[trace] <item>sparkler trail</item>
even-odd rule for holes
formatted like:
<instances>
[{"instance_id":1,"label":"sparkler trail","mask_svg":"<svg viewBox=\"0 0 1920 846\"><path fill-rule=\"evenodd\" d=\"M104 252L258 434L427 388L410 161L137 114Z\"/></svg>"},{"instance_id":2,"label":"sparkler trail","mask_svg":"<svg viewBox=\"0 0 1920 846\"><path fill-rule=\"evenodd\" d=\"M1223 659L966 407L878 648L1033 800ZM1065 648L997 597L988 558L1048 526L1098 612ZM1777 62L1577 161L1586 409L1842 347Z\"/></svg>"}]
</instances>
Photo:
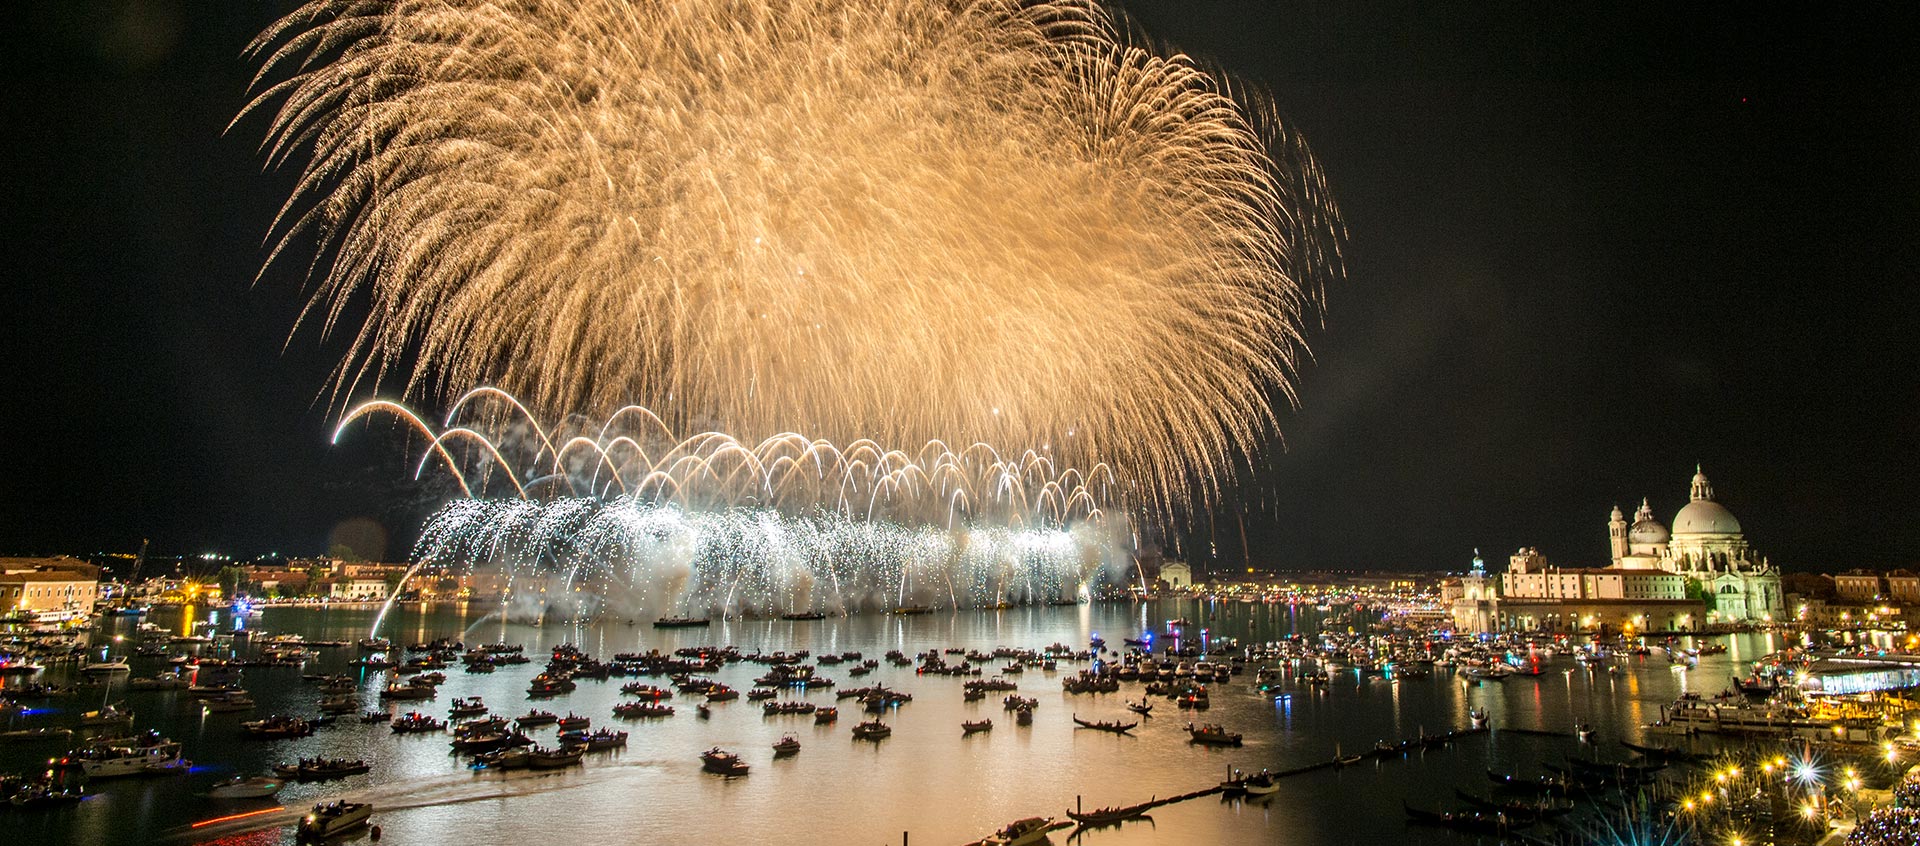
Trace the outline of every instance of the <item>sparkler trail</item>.
<instances>
[{"instance_id":1,"label":"sparkler trail","mask_svg":"<svg viewBox=\"0 0 1920 846\"><path fill-rule=\"evenodd\" d=\"M844 447L790 432L751 445L714 431L680 439L646 409L627 406L602 423L575 417L543 426L511 395L485 387L460 398L440 429L391 401L368 402L347 414L335 437L363 418L390 415L427 439L419 473L438 466L458 478L472 496L451 503L430 518L415 552L416 566L443 564L498 576L489 589L520 601L508 613L537 617L551 606L576 614L609 612L628 616L852 611L912 604L949 608L1077 600L1104 584L1132 584L1124 494L1109 468L1062 468L1033 450L1008 457L978 442L956 449L934 441L911 453L864 440Z\"/></svg>"},{"instance_id":2,"label":"sparkler trail","mask_svg":"<svg viewBox=\"0 0 1920 846\"><path fill-rule=\"evenodd\" d=\"M275 257L307 235L321 243L308 319L353 338L334 384L343 397L399 380L412 397L441 397L482 382L509 388L545 418L642 402L676 430L723 429L756 440L800 429L837 443L1008 443L1066 466L1117 468L1143 512L1180 506L1191 489L1206 497L1276 428L1272 402L1290 399L1303 328L1323 282L1339 272L1340 222L1311 154L1264 109L1188 59L1136 46L1095 0L688 0L673 3L618 0L314 0L263 33L252 48L263 64L250 111L271 115L266 154L273 165L301 162L301 181L277 221ZM350 301L371 303L366 321L348 320Z\"/></svg>"}]
</instances>

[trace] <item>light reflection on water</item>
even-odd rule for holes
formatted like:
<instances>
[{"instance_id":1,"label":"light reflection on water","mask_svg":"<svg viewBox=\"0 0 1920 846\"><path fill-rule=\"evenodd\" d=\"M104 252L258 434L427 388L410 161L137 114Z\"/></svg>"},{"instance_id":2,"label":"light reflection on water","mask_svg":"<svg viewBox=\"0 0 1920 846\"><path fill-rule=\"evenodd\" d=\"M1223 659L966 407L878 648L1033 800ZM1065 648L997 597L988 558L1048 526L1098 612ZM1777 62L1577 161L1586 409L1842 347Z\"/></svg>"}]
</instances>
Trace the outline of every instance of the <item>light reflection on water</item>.
<instances>
[{"instance_id":1,"label":"light reflection on water","mask_svg":"<svg viewBox=\"0 0 1920 846\"><path fill-rule=\"evenodd\" d=\"M703 629L660 630L617 622L586 626L509 624L462 606L393 609L382 634L401 644L463 633L468 645L497 640L525 644L534 662L476 676L451 668L438 699L414 706L441 717L455 696L483 695L496 712L515 717L533 707L576 712L632 732L625 751L590 756L586 767L557 772L474 773L449 754L445 736L394 736L385 725L362 726L353 716L303 741L256 742L237 738L238 714L204 715L179 692L125 694L141 721L185 743L196 772L180 779L110 781L78 808L11 816L6 825L40 843L144 843L200 820L272 804L214 803L192 795L230 774L261 774L273 763L307 755L371 758L374 772L337 782L291 785L279 795L288 819L318 799L344 796L374 801L386 844L748 842L780 837L801 842L898 843L904 830L919 844L969 842L1020 816L1057 815L1080 799L1090 808L1185 793L1216 783L1229 767L1285 769L1371 748L1374 741L1466 726L1469 707L1488 707L1496 726L1569 731L1576 720L1593 723L1605 745L1638 729L1684 689L1710 693L1726 688L1734 655L1749 661L1777 646L1766 636L1737 637L1731 654L1705 657L1692 672L1674 672L1662 658L1641 658L1626 675L1591 674L1560 658L1544 676L1471 688L1452 676L1388 681L1338 673L1329 694L1308 692L1277 704L1251 693L1251 673L1217 691L1205 719L1247 734L1246 748L1222 750L1191 746L1182 730L1189 716L1163 701L1133 737L1074 729L1069 717L1114 718L1141 686L1124 684L1120 695L1067 696L1054 675L1031 670L1018 679L1022 693L1042 700L1033 727L1016 727L996 696L963 704L958 677L922 677L887 664L861 680L847 676L848 665L820 668L844 687L880 682L916 696L887 718L896 733L878 744L851 741L857 705L832 726L815 726L809 717L762 717L758 704L742 700L717 705L711 721L695 717L692 697L679 697L672 719L626 722L610 718L623 680L585 681L570 695L530 704L523 690L553 645L571 641L604 659L623 651L731 644L746 650L858 651L878 660L887 649L1042 647L1058 641L1082 649L1094 631L1117 647L1149 622L1184 616L1216 633L1261 641L1315 625L1319 615L1281 605L1109 605L800 621L734 621ZM1454 786L1485 793L1485 766L1531 773L1575 747L1571 740L1497 734L1419 756L1296 777L1265 802L1226 802L1211 797L1154 810L1154 821L1081 834L1073 842L1094 844L1249 842L1303 844L1456 842L1451 834L1403 825L1400 800L1430 807L1451 804ZM344 641L365 636L373 609L271 609L255 628ZM291 667L248 669L244 682L261 706L253 713L313 713L318 696ZM750 777L728 780L701 773L697 754L715 744L740 752L753 767ZM382 675L347 668L357 649L326 650L304 672L352 672L363 679L363 702L374 708ZM209 837L203 832L180 842L291 843L290 828ZM57 749L0 748L0 769L17 771ZM742 662L712 675L743 691L766 667ZM800 755L775 761L769 746L788 731L804 743ZM59 719L97 705L97 692L55 703ZM993 732L962 738L960 721L993 717ZM136 659L136 676L160 669L157 659ZM833 705L832 691L815 691L808 699ZM159 615L154 621L172 631L180 621Z\"/></svg>"}]
</instances>

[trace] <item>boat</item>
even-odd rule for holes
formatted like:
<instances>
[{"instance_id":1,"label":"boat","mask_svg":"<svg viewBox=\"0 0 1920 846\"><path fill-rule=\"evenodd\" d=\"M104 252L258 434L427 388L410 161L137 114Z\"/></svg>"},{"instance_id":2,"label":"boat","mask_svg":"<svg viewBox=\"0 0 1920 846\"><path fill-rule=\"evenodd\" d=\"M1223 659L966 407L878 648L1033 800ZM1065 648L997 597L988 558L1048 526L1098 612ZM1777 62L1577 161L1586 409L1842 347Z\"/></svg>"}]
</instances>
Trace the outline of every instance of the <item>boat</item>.
<instances>
[{"instance_id":1,"label":"boat","mask_svg":"<svg viewBox=\"0 0 1920 846\"><path fill-rule=\"evenodd\" d=\"M1347 754L1345 755L1337 754L1332 760L1335 767L1344 767L1359 763L1364 760L1363 756L1356 754Z\"/></svg>"},{"instance_id":2,"label":"boat","mask_svg":"<svg viewBox=\"0 0 1920 846\"><path fill-rule=\"evenodd\" d=\"M962 725L963 729L963 736L986 731L990 731L993 727L992 719L985 719L975 722L969 722L963 721Z\"/></svg>"},{"instance_id":3,"label":"boat","mask_svg":"<svg viewBox=\"0 0 1920 846\"><path fill-rule=\"evenodd\" d=\"M1225 731L1224 727L1217 724L1204 724L1199 726L1189 723L1187 727L1190 737L1190 742L1206 745L1225 746L1241 746L1243 742L1242 734Z\"/></svg>"},{"instance_id":4,"label":"boat","mask_svg":"<svg viewBox=\"0 0 1920 846\"><path fill-rule=\"evenodd\" d=\"M271 716L262 720L241 722L241 729L243 737L255 739L282 739L306 737L314 734L314 726L312 722L301 718L282 716Z\"/></svg>"},{"instance_id":5,"label":"boat","mask_svg":"<svg viewBox=\"0 0 1920 846\"><path fill-rule=\"evenodd\" d=\"M92 727L130 725L133 719L133 713L122 710L114 705L106 705L97 710L84 712L80 720L80 725L84 727Z\"/></svg>"},{"instance_id":6,"label":"boat","mask_svg":"<svg viewBox=\"0 0 1920 846\"><path fill-rule=\"evenodd\" d=\"M655 620L652 625L656 629L675 628L705 627L710 625L711 621L707 618L669 617L662 617Z\"/></svg>"},{"instance_id":7,"label":"boat","mask_svg":"<svg viewBox=\"0 0 1920 846\"><path fill-rule=\"evenodd\" d=\"M475 759L476 765L486 769L515 769L528 767L530 762L530 752L524 747L507 747L478 755Z\"/></svg>"},{"instance_id":8,"label":"boat","mask_svg":"<svg viewBox=\"0 0 1920 846\"><path fill-rule=\"evenodd\" d=\"M72 729L52 727L35 728L11 730L0 733L0 742L23 742L70 738L72 734Z\"/></svg>"},{"instance_id":9,"label":"boat","mask_svg":"<svg viewBox=\"0 0 1920 846\"><path fill-rule=\"evenodd\" d=\"M889 613L896 615L919 615L932 613L934 609L927 606L899 606L892 609Z\"/></svg>"},{"instance_id":10,"label":"boat","mask_svg":"<svg viewBox=\"0 0 1920 846\"><path fill-rule=\"evenodd\" d=\"M815 724L826 724L836 722L838 713L836 707L827 706L829 707L819 707L814 711ZM703 712L702 716L706 716L708 712ZM701 708L705 708L704 704Z\"/></svg>"},{"instance_id":11,"label":"boat","mask_svg":"<svg viewBox=\"0 0 1920 846\"><path fill-rule=\"evenodd\" d=\"M535 769L546 769L561 768L580 764L587 748L583 743L555 748L534 746L528 750L528 766Z\"/></svg>"},{"instance_id":12,"label":"boat","mask_svg":"<svg viewBox=\"0 0 1920 846\"><path fill-rule=\"evenodd\" d=\"M209 713L230 713L251 710L257 704L243 690L207 699L202 703L204 709Z\"/></svg>"},{"instance_id":13,"label":"boat","mask_svg":"<svg viewBox=\"0 0 1920 846\"><path fill-rule=\"evenodd\" d=\"M783 736L781 740L772 745L776 757L789 756L800 752L801 744L793 734L788 734Z\"/></svg>"},{"instance_id":14,"label":"boat","mask_svg":"<svg viewBox=\"0 0 1920 846\"><path fill-rule=\"evenodd\" d=\"M629 736L628 732L604 728L584 735L578 739L585 744L588 751L601 751L625 747Z\"/></svg>"},{"instance_id":15,"label":"boat","mask_svg":"<svg viewBox=\"0 0 1920 846\"><path fill-rule=\"evenodd\" d=\"M23 808L55 806L79 801L85 797L84 787L80 785L58 787L48 784L32 784L15 793L9 800L12 805Z\"/></svg>"},{"instance_id":16,"label":"boat","mask_svg":"<svg viewBox=\"0 0 1920 846\"><path fill-rule=\"evenodd\" d=\"M1577 740L1583 743L1590 743L1594 735L1594 731L1590 725L1583 722L1577 722L1574 727L1574 732Z\"/></svg>"},{"instance_id":17,"label":"boat","mask_svg":"<svg viewBox=\"0 0 1920 846\"><path fill-rule=\"evenodd\" d=\"M372 804L338 801L315 805L310 813L303 817L297 827L297 837L303 841L324 840L367 824L373 809Z\"/></svg>"},{"instance_id":18,"label":"boat","mask_svg":"<svg viewBox=\"0 0 1920 846\"><path fill-rule=\"evenodd\" d=\"M128 681L127 686L128 691L155 691L178 690L188 688L188 683L180 674L170 672L151 677L133 678Z\"/></svg>"},{"instance_id":19,"label":"boat","mask_svg":"<svg viewBox=\"0 0 1920 846\"><path fill-rule=\"evenodd\" d=\"M524 728L535 727L554 724L560 719L555 713L535 709L524 715L514 720L517 727Z\"/></svg>"},{"instance_id":20,"label":"boat","mask_svg":"<svg viewBox=\"0 0 1920 846\"><path fill-rule=\"evenodd\" d=\"M318 781L335 779L369 772L371 768L369 763L363 760L333 759L316 758L310 759L303 758L295 763L277 765L273 768L276 775L286 778L296 778L301 781Z\"/></svg>"},{"instance_id":21,"label":"boat","mask_svg":"<svg viewBox=\"0 0 1920 846\"><path fill-rule=\"evenodd\" d=\"M737 754L714 747L701 755L703 770L729 777L746 775L751 767L740 759Z\"/></svg>"},{"instance_id":22,"label":"boat","mask_svg":"<svg viewBox=\"0 0 1920 846\"><path fill-rule=\"evenodd\" d=\"M117 674L131 671L131 667L124 657L105 661L86 664L81 668L81 672L89 676Z\"/></svg>"},{"instance_id":23,"label":"boat","mask_svg":"<svg viewBox=\"0 0 1920 846\"><path fill-rule=\"evenodd\" d=\"M406 715L392 721L391 726L393 733L399 734L442 731L445 727L445 723L432 717L415 712L411 712Z\"/></svg>"},{"instance_id":24,"label":"boat","mask_svg":"<svg viewBox=\"0 0 1920 846\"><path fill-rule=\"evenodd\" d=\"M789 613L781 615L781 619L792 621L803 621L822 620L826 618L826 614L822 612L806 612L802 613Z\"/></svg>"},{"instance_id":25,"label":"boat","mask_svg":"<svg viewBox=\"0 0 1920 846\"><path fill-rule=\"evenodd\" d=\"M1138 726L1138 722L1130 723L1122 723L1116 720L1112 721L1088 721L1074 715L1072 719L1075 724L1080 727L1118 734L1124 734Z\"/></svg>"},{"instance_id":26,"label":"boat","mask_svg":"<svg viewBox=\"0 0 1920 846\"><path fill-rule=\"evenodd\" d=\"M1033 817L1015 821L978 842L984 846L1031 846L1047 840L1047 833L1057 826L1054 818Z\"/></svg>"},{"instance_id":27,"label":"boat","mask_svg":"<svg viewBox=\"0 0 1920 846\"><path fill-rule=\"evenodd\" d=\"M1023 726L1031 726L1033 719L1033 707L1030 705L1022 705L1015 709L1016 724Z\"/></svg>"},{"instance_id":28,"label":"boat","mask_svg":"<svg viewBox=\"0 0 1920 846\"><path fill-rule=\"evenodd\" d=\"M852 737L856 740L879 740L890 736L892 730L890 726L878 719L857 723L852 730Z\"/></svg>"},{"instance_id":29,"label":"boat","mask_svg":"<svg viewBox=\"0 0 1920 846\"><path fill-rule=\"evenodd\" d=\"M456 718L468 716L487 714L488 708L479 696L468 698L454 698L450 710L450 716Z\"/></svg>"},{"instance_id":30,"label":"boat","mask_svg":"<svg viewBox=\"0 0 1920 846\"><path fill-rule=\"evenodd\" d=\"M1102 808L1092 812L1070 810L1066 812L1067 816L1083 828L1091 828L1115 824L1136 819L1151 819L1145 816L1151 803L1133 806Z\"/></svg>"},{"instance_id":31,"label":"boat","mask_svg":"<svg viewBox=\"0 0 1920 846\"><path fill-rule=\"evenodd\" d=\"M1513 823L1504 814L1480 812L1451 813L1416 809L1403 804L1403 809L1411 821L1475 833L1504 835Z\"/></svg>"},{"instance_id":32,"label":"boat","mask_svg":"<svg viewBox=\"0 0 1920 846\"><path fill-rule=\"evenodd\" d=\"M570 712L566 717L560 718L556 721L557 727L562 731L584 730L590 727L591 721L589 717L576 715Z\"/></svg>"},{"instance_id":33,"label":"boat","mask_svg":"<svg viewBox=\"0 0 1920 846\"><path fill-rule=\"evenodd\" d=\"M1144 699L1139 702L1127 702L1127 708L1134 713L1149 717L1153 706Z\"/></svg>"},{"instance_id":34,"label":"boat","mask_svg":"<svg viewBox=\"0 0 1920 846\"><path fill-rule=\"evenodd\" d=\"M364 724L373 724L387 722L391 721L392 717L391 712L383 711L369 711L362 714L359 721Z\"/></svg>"},{"instance_id":35,"label":"boat","mask_svg":"<svg viewBox=\"0 0 1920 846\"><path fill-rule=\"evenodd\" d=\"M1473 729L1484 729L1488 727L1489 717L1488 712L1482 708L1474 708L1469 711L1470 724Z\"/></svg>"},{"instance_id":36,"label":"boat","mask_svg":"<svg viewBox=\"0 0 1920 846\"><path fill-rule=\"evenodd\" d=\"M237 775L208 789L206 796L211 799L247 799L272 797L286 785L285 779L270 777L256 777L248 778Z\"/></svg>"},{"instance_id":37,"label":"boat","mask_svg":"<svg viewBox=\"0 0 1920 846\"><path fill-rule=\"evenodd\" d=\"M1276 776L1268 770L1264 769L1258 773L1244 778L1242 782L1242 791L1249 796L1258 796L1269 795L1277 792L1279 788L1279 783Z\"/></svg>"},{"instance_id":38,"label":"boat","mask_svg":"<svg viewBox=\"0 0 1920 846\"><path fill-rule=\"evenodd\" d=\"M137 775L149 772L149 767L156 765L166 767L181 759L182 744L175 742L167 742L150 735L147 740L136 744L88 747L75 752L68 757L78 763L87 777L94 779Z\"/></svg>"},{"instance_id":39,"label":"boat","mask_svg":"<svg viewBox=\"0 0 1920 846\"><path fill-rule=\"evenodd\" d=\"M409 682L390 684L379 693L381 699L402 700L421 700L434 698L437 692L432 685Z\"/></svg>"}]
</instances>

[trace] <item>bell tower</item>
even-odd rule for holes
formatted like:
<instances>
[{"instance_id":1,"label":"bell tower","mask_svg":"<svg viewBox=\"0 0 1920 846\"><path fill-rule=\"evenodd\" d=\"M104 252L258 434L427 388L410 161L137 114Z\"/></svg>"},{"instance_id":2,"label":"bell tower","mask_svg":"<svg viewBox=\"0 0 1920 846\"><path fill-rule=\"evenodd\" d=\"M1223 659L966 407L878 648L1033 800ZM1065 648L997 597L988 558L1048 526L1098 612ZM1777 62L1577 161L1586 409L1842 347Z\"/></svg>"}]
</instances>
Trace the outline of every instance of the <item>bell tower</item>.
<instances>
[{"instance_id":1,"label":"bell tower","mask_svg":"<svg viewBox=\"0 0 1920 846\"><path fill-rule=\"evenodd\" d=\"M1619 507L1615 504L1611 513L1611 518L1608 524L1611 556L1615 566L1619 566L1622 559L1629 553L1628 536L1629 525Z\"/></svg>"}]
</instances>

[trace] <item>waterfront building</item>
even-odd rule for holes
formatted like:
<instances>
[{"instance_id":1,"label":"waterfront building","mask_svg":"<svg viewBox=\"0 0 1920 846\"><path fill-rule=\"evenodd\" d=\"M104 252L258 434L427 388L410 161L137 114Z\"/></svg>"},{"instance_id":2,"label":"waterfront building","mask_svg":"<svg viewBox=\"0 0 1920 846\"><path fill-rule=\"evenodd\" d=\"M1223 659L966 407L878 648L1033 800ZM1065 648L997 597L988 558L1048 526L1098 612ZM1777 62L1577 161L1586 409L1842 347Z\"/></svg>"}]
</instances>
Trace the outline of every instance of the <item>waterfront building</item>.
<instances>
[{"instance_id":1,"label":"waterfront building","mask_svg":"<svg viewBox=\"0 0 1920 846\"><path fill-rule=\"evenodd\" d=\"M1169 561L1161 565L1159 578L1171 589L1184 589L1192 585L1192 575L1190 567L1183 562Z\"/></svg>"},{"instance_id":2,"label":"waterfront building","mask_svg":"<svg viewBox=\"0 0 1920 846\"><path fill-rule=\"evenodd\" d=\"M1871 602L1884 595L1882 580L1880 574L1858 569L1832 576L1836 597L1843 602Z\"/></svg>"},{"instance_id":3,"label":"waterfront building","mask_svg":"<svg viewBox=\"0 0 1920 846\"><path fill-rule=\"evenodd\" d=\"M367 579L354 579L337 582L332 585L330 596L335 599L341 599L355 601L381 601L387 598L389 585L385 578L371 578Z\"/></svg>"},{"instance_id":4,"label":"waterfront building","mask_svg":"<svg viewBox=\"0 0 1920 846\"><path fill-rule=\"evenodd\" d=\"M1920 576L1906 569L1898 569L1885 574L1886 596L1894 602L1905 604L1920 604Z\"/></svg>"},{"instance_id":5,"label":"waterfront building","mask_svg":"<svg viewBox=\"0 0 1920 846\"><path fill-rule=\"evenodd\" d=\"M100 595L99 568L78 559L67 557L48 558L0 558L0 613L64 611L90 612Z\"/></svg>"}]
</instances>

